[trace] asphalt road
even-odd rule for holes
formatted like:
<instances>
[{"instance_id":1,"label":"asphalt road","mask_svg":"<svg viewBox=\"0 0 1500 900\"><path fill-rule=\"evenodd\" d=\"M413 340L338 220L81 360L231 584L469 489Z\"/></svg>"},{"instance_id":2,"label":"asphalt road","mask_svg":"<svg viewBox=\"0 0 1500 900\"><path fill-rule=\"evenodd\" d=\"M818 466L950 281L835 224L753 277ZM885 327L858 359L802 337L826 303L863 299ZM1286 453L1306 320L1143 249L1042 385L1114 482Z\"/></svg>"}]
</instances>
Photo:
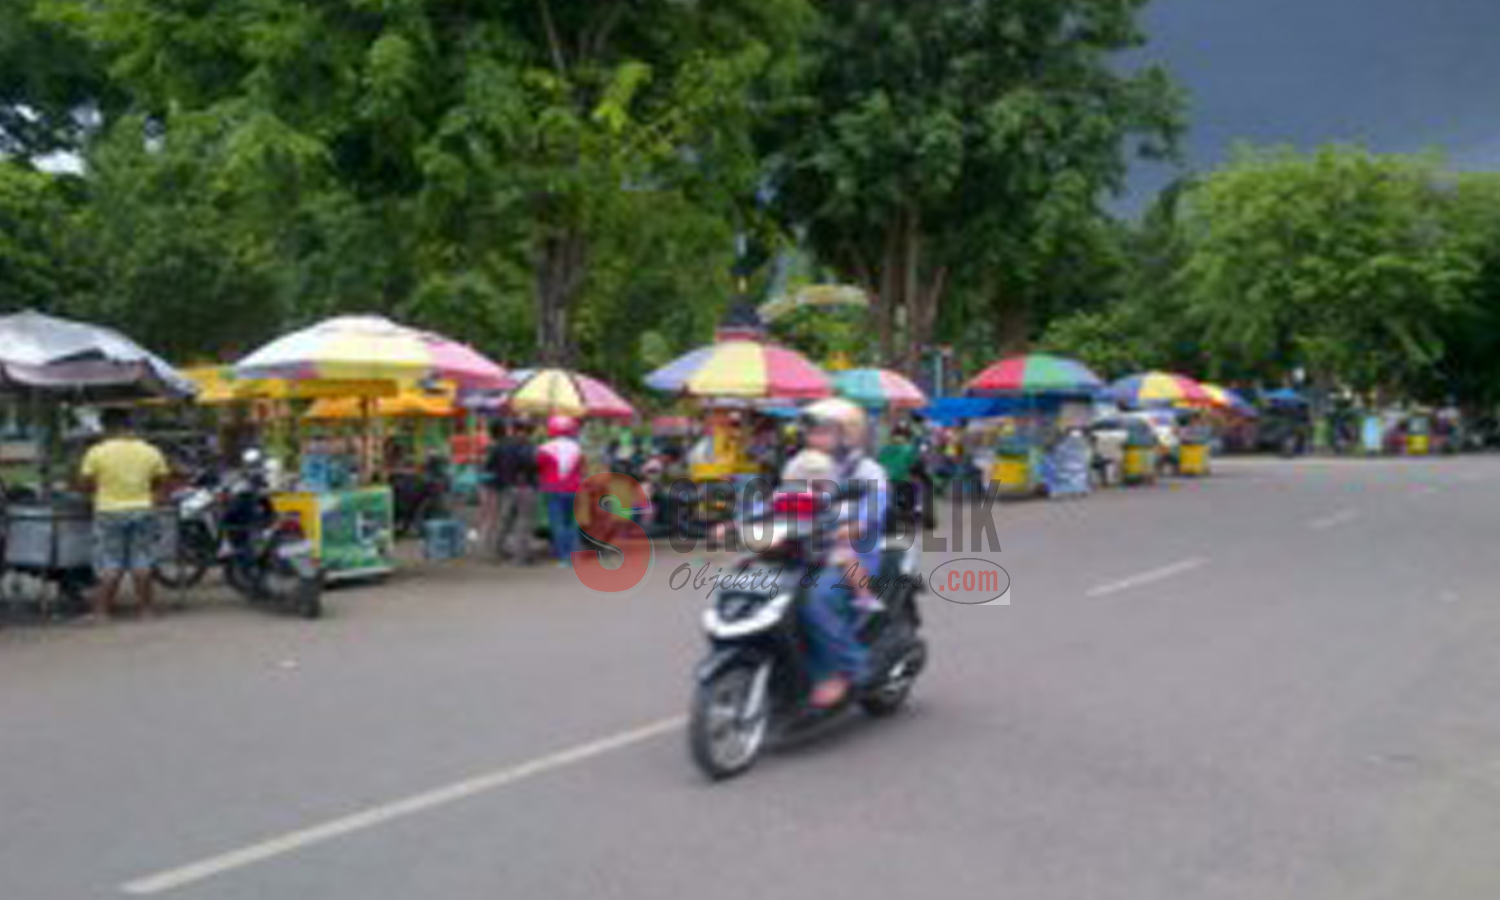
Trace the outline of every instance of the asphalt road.
<instances>
[{"instance_id":1,"label":"asphalt road","mask_svg":"<svg viewBox=\"0 0 1500 900\"><path fill-rule=\"evenodd\" d=\"M471 562L416 569L383 585L333 593L326 622L278 619L211 597L161 621L85 629L0 630L0 899L74 900L135 895L201 900L439 898L950 898L1492 898L1500 894L1500 577L1500 458L1435 461L1228 461L1211 480L1000 508L998 560L1013 577L1008 608L927 602L932 659L909 711L881 723L855 717L728 784L709 787L688 763L680 722L701 640L695 624L703 593L662 588L678 559L662 554L649 589L627 597L591 595L564 571L502 569Z\"/></svg>"}]
</instances>

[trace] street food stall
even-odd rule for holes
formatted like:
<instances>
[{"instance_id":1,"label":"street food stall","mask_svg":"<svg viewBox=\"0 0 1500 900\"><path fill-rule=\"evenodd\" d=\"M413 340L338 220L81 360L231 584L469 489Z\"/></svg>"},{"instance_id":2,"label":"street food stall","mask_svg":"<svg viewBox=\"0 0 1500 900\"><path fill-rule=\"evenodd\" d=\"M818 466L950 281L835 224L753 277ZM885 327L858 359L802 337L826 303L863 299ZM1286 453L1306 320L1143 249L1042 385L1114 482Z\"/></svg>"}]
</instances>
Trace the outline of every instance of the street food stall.
<instances>
[{"instance_id":1,"label":"street food stall","mask_svg":"<svg viewBox=\"0 0 1500 900\"><path fill-rule=\"evenodd\" d=\"M1176 441L1160 443L1155 452L1170 454L1178 474L1186 476L1205 476L1209 474L1213 432L1199 411L1228 407L1232 402L1231 396L1221 388L1211 389L1191 378L1175 373L1152 371L1121 378L1111 386L1110 392L1114 400L1126 408L1151 411L1178 410L1180 415L1171 416L1171 422L1157 422L1157 431L1176 433ZM1143 480L1149 478L1140 468L1156 461L1147 459L1143 448L1127 446L1126 479Z\"/></svg>"},{"instance_id":2,"label":"street food stall","mask_svg":"<svg viewBox=\"0 0 1500 900\"><path fill-rule=\"evenodd\" d=\"M725 486L730 484L737 491L761 473L761 463L748 448L754 436L750 414L754 401L791 401L829 397L833 388L827 375L802 355L787 348L753 339L723 340L691 352L648 375L645 383L654 390L701 399L708 425L706 440L700 440L690 461L690 477L699 487L697 525L718 524L729 507Z\"/></svg>"},{"instance_id":3,"label":"street food stall","mask_svg":"<svg viewBox=\"0 0 1500 900\"><path fill-rule=\"evenodd\" d=\"M171 366L112 329L26 311L0 317L0 395L16 404L28 420L34 441L15 461L32 464L29 487L0 479L0 537L3 541L4 584L8 590L24 582L35 600L58 600L55 611L68 613L82 606L81 592L92 580L92 505L89 499L70 490L74 466L61 441L65 411L102 403L126 403L148 398L187 398L197 389Z\"/></svg>"},{"instance_id":4,"label":"street food stall","mask_svg":"<svg viewBox=\"0 0 1500 900\"><path fill-rule=\"evenodd\" d=\"M990 366L969 382L967 389L970 395L1006 399L1012 407L1007 424L996 429L993 447L993 461L984 473L1002 494L1013 496L1034 496L1045 483L1044 459L1054 447L1059 433L1055 419L1067 400L1088 401L1103 387L1103 382L1084 365L1071 359L1043 354L1007 357ZM1072 457L1064 461L1064 468L1072 469Z\"/></svg>"},{"instance_id":5,"label":"street food stall","mask_svg":"<svg viewBox=\"0 0 1500 900\"><path fill-rule=\"evenodd\" d=\"M396 513L383 433L377 413L380 397L399 398L402 384L435 390L440 381L463 387L500 389L512 384L505 370L465 344L373 316L336 317L277 339L239 361L232 369L236 379L316 384L328 396L352 397L359 408L360 430L340 437L315 435L303 451L296 485L278 493L273 500L278 510L297 517L331 579L352 579L393 571ZM383 386L375 397L358 388L373 383ZM341 384L349 389L339 395Z\"/></svg>"}]
</instances>

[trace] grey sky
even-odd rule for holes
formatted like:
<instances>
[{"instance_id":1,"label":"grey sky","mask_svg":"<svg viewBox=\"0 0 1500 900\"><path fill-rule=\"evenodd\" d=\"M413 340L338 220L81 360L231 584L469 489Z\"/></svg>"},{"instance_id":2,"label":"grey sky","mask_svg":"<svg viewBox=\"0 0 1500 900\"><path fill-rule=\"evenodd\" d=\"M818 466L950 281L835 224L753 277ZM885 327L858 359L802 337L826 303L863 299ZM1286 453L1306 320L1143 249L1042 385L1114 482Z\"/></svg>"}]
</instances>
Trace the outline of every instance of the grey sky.
<instances>
[{"instance_id":1,"label":"grey sky","mask_svg":"<svg viewBox=\"0 0 1500 900\"><path fill-rule=\"evenodd\" d=\"M1310 146L1333 141L1361 143L1379 151L1443 150L1454 164L1465 168L1500 166L1500 0L1155 0L1144 17L1152 41L1144 57L1165 63L1191 94L1190 129L1185 148L1188 166L1200 170L1220 163L1237 140ZM1139 166L1133 177L1128 207L1138 207L1174 174L1156 167Z\"/></svg>"}]
</instances>

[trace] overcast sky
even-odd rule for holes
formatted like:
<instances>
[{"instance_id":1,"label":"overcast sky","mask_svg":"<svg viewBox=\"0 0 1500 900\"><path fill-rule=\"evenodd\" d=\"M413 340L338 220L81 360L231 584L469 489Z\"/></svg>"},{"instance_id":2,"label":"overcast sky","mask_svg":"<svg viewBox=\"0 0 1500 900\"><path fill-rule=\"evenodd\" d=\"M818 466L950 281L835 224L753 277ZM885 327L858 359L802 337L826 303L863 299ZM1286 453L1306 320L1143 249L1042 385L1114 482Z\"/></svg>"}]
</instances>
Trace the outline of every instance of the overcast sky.
<instances>
[{"instance_id":1,"label":"overcast sky","mask_svg":"<svg viewBox=\"0 0 1500 900\"><path fill-rule=\"evenodd\" d=\"M1144 17L1151 41L1144 56L1166 64L1191 94L1190 127L1184 151L1190 168L1202 170L1223 161L1234 142L1289 143L1304 147L1332 141L1357 142L1380 151L1444 150L1453 164L1467 168L1500 168L1500 0L1153 0ZM1142 206L1173 172L1138 165L1127 207Z\"/></svg>"}]
</instances>

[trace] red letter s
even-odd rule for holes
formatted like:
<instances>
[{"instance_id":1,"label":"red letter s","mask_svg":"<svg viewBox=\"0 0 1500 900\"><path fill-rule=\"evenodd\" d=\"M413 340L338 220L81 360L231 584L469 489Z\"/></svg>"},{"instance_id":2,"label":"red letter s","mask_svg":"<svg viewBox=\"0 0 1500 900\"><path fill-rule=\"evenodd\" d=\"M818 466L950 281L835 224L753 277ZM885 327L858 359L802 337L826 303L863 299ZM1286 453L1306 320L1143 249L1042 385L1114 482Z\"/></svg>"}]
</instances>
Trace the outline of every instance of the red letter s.
<instances>
[{"instance_id":1,"label":"red letter s","mask_svg":"<svg viewBox=\"0 0 1500 900\"><path fill-rule=\"evenodd\" d=\"M610 569L602 565L602 550L577 550L571 555L574 569L583 585L597 592L622 593L637 587L645 578L653 558L653 549L644 527L631 519L604 508L602 501L605 496L615 496L626 510L650 510L650 500L642 486L632 477L616 473L605 473L592 476L583 482L575 496L575 515L580 523L580 530L594 540L620 551L624 561L618 568ZM585 509L592 512L588 526L582 525ZM590 500L597 497L599 502L590 508Z\"/></svg>"}]
</instances>

